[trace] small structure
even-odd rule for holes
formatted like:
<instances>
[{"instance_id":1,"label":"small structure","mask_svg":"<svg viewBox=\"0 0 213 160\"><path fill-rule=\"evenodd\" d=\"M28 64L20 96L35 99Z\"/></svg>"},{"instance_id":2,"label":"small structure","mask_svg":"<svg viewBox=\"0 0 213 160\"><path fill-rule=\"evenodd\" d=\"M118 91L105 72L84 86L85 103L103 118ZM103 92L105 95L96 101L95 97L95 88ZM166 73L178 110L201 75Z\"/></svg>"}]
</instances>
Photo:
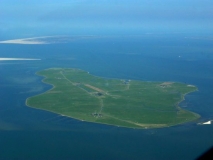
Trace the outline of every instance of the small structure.
<instances>
[{"instance_id":1,"label":"small structure","mask_svg":"<svg viewBox=\"0 0 213 160\"><path fill-rule=\"evenodd\" d=\"M104 94L100 92L97 93L98 96L102 96Z\"/></svg>"},{"instance_id":2,"label":"small structure","mask_svg":"<svg viewBox=\"0 0 213 160\"><path fill-rule=\"evenodd\" d=\"M167 85L161 84L160 83L160 87L164 88L168 86Z\"/></svg>"},{"instance_id":3,"label":"small structure","mask_svg":"<svg viewBox=\"0 0 213 160\"><path fill-rule=\"evenodd\" d=\"M130 81L131 80L123 80L123 83L126 85L128 85Z\"/></svg>"},{"instance_id":4,"label":"small structure","mask_svg":"<svg viewBox=\"0 0 213 160\"><path fill-rule=\"evenodd\" d=\"M94 112L96 113L92 113L92 116L96 118L102 117L102 114L100 113Z\"/></svg>"}]
</instances>

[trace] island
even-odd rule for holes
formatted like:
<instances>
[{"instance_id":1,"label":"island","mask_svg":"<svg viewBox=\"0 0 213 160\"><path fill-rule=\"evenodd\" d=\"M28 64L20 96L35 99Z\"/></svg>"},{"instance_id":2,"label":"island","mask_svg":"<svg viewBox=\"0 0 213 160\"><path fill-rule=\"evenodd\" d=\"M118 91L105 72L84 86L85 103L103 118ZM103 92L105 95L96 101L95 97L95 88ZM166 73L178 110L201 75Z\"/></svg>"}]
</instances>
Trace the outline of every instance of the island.
<instances>
[{"instance_id":1,"label":"island","mask_svg":"<svg viewBox=\"0 0 213 160\"><path fill-rule=\"evenodd\" d=\"M200 116L197 114L179 107L179 103L184 100L184 96L189 93L197 90L196 86L173 82L158 82L144 81L125 79L121 79L105 78L92 75L88 72L79 69L71 68L51 68L37 72L37 75L44 77L43 82L52 85L51 89L43 93L28 98L26 101L27 106L52 112L65 116L84 121L131 128L156 128L167 127L192 121L197 120Z\"/></svg>"}]
</instances>

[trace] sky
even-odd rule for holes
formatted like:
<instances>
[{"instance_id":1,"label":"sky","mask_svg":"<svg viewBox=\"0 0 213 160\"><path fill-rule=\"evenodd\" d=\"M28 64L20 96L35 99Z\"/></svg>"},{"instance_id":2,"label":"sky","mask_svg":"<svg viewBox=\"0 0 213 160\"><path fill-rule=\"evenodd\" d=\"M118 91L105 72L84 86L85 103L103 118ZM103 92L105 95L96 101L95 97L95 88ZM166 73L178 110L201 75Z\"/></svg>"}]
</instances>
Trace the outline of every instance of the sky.
<instances>
[{"instance_id":1,"label":"sky","mask_svg":"<svg viewBox=\"0 0 213 160\"><path fill-rule=\"evenodd\" d=\"M212 33L213 23L213 0L0 0L0 41L9 38L25 38L39 36L68 35L132 35L152 33L190 33L188 32L197 33Z\"/></svg>"}]
</instances>

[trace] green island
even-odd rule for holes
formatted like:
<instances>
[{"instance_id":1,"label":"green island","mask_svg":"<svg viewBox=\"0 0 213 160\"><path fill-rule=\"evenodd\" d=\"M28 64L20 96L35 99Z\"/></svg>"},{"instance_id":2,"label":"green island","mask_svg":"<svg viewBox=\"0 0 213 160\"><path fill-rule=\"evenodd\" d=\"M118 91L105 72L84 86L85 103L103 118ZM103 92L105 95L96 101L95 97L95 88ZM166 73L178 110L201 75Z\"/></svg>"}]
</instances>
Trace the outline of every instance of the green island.
<instances>
[{"instance_id":1,"label":"green island","mask_svg":"<svg viewBox=\"0 0 213 160\"><path fill-rule=\"evenodd\" d=\"M36 73L37 75L45 77L43 80L44 83L51 84L53 88L41 94L31 97L26 100L26 106L49 111L65 116L84 121L133 128L158 128L171 126L184 123L198 119L200 116L197 114L178 107L179 103L184 100L184 96L188 93L198 90L195 86L181 83L171 82L155 82L132 80L105 78L94 76L83 70L77 69L50 68Z\"/></svg>"}]
</instances>

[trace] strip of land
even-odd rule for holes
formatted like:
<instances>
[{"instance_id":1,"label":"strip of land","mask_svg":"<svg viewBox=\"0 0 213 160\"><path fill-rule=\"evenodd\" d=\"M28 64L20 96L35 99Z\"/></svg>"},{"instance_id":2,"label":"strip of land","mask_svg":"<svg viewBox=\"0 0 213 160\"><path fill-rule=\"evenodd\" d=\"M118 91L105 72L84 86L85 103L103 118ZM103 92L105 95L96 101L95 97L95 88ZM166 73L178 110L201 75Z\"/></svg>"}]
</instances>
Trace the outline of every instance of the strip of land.
<instances>
[{"instance_id":1,"label":"strip of land","mask_svg":"<svg viewBox=\"0 0 213 160\"><path fill-rule=\"evenodd\" d=\"M22 58L0 58L0 61L10 61L23 60L42 60L40 59L36 59Z\"/></svg>"}]
</instances>

